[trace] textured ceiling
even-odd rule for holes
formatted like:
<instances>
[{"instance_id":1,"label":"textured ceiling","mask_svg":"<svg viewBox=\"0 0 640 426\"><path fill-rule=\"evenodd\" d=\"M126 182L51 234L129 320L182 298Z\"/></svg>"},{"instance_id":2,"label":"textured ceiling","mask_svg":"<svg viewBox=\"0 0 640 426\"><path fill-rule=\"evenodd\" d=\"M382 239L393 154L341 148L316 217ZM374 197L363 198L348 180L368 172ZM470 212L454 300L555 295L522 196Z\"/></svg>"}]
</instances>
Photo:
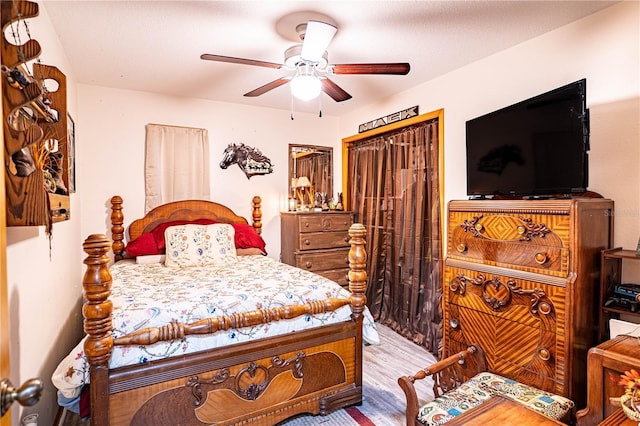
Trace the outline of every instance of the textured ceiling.
<instances>
[{"instance_id":1,"label":"textured ceiling","mask_svg":"<svg viewBox=\"0 0 640 426\"><path fill-rule=\"evenodd\" d=\"M331 79L354 97L339 104L324 94L321 100L323 114L337 116L372 103L559 27L614 4L610 1L271 1L57 1L43 3L63 46L78 82L127 89L289 110L292 102L288 86L282 86L256 98L244 98L243 94L285 75L288 71L245 65L203 61L199 55L207 53L280 63L284 61L284 51L296 42L295 26L319 14L329 16L339 28L328 49L330 63L409 62L412 68L407 76L385 75L336 75ZM294 111L318 112L318 100L305 104L296 100Z\"/></svg>"}]
</instances>

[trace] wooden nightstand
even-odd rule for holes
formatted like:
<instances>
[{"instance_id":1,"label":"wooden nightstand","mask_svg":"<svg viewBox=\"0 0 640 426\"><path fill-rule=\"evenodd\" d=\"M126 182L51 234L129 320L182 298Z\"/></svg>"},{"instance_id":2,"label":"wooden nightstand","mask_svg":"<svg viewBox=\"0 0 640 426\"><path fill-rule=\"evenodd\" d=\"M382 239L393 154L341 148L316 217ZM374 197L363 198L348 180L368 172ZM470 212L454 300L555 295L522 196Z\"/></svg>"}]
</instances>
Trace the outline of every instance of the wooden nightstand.
<instances>
[{"instance_id":1,"label":"wooden nightstand","mask_svg":"<svg viewBox=\"0 0 640 426\"><path fill-rule=\"evenodd\" d=\"M616 376L630 369L640 369L640 341L635 337L623 335L604 342L596 347L590 349L588 353L588 376L587 380L588 392L588 406L577 413L578 423L582 426L605 424L610 425L627 423L611 423L610 417L620 409L622 417L626 419L620 408L615 406L609 401L610 397L620 397L624 390L609 378L610 373ZM605 423L600 423L606 418Z\"/></svg>"},{"instance_id":2,"label":"wooden nightstand","mask_svg":"<svg viewBox=\"0 0 640 426\"><path fill-rule=\"evenodd\" d=\"M598 426L637 426L638 422L633 421L626 416L621 407L619 409L605 419L605 420L598 424Z\"/></svg>"}]
</instances>

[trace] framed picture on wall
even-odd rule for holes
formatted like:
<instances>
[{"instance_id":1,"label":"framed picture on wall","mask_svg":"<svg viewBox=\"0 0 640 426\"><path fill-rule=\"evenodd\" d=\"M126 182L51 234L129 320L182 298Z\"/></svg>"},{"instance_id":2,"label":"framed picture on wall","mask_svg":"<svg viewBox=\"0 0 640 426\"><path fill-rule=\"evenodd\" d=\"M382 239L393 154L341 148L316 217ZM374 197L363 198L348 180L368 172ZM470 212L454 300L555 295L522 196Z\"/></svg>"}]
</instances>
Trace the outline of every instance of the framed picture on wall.
<instances>
[{"instance_id":1,"label":"framed picture on wall","mask_svg":"<svg viewBox=\"0 0 640 426\"><path fill-rule=\"evenodd\" d=\"M75 123L71 116L67 113L67 122L68 132L67 139L68 147L67 145L68 165L68 190L69 194L76 192L75 177Z\"/></svg>"}]
</instances>

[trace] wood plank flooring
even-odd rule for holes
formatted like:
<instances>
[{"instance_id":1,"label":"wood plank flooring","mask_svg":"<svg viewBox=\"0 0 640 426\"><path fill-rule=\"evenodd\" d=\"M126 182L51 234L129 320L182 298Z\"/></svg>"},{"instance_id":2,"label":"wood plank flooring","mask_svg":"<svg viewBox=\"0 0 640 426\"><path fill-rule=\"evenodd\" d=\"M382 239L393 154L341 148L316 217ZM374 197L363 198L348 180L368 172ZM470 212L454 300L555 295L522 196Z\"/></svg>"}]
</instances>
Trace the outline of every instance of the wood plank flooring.
<instances>
[{"instance_id":1,"label":"wood plank flooring","mask_svg":"<svg viewBox=\"0 0 640 426\"><path fill-rule=\"evenodd\" d=\"M381 341L379 345L365 347L363 358L363 393L367 406L363 405L362 410L378 426L393 426L405 424L405 397L396 380L401 376L414 374L421 369L436 362L436 358L424 348L413 343L386 326L377 324ZM429 378L416 383L417 392L420 398L425 401L433 399L433 381Z\"/></svg>"}]
</instances>

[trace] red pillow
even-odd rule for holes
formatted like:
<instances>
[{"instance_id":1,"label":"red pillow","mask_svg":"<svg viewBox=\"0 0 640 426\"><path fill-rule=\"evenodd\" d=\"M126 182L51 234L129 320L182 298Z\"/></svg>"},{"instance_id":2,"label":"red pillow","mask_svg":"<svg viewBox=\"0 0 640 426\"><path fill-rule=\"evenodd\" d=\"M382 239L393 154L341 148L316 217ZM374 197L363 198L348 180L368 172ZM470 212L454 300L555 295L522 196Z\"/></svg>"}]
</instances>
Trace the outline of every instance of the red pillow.
<instances>
[{"instance_id":1,"label":"red pillow","mask_svg":"<svg viewBox=\"0 0 640 426\"><path fill-rule=\"evenodd\" d=\"M233 223L232 225L235 230L235 242L236 248L259 248L262 252L266 253L265 246L266 248L266 243L259 234L257 234L255 230L251 225L239 223Z\"/></svg>"},{"instance_id":2,"label":"red pillow","mask_svg":"<svg viewBox=\"0 0 640 426\"><path fill-rule=\"evenodd\" d=\"M167 227L189 224L207 225L217 223L214 219L198 219L196 220L179 220L162 223L149 232L141 235L137 238L129 242L125 248L128 255L135 256L161 254L165 254L165 243L164 234ZM236 248L257 248L266 254L266 244L262 237L256 233L255 229L251 225L239 223L233 223L235 234L234 240Z\"/></svg>"},{"instance_id":3,"label":"red pillow","mask_svg":"<svg viewBox=\"0 0 640 426\"><path fill-rule=\"evenodd\" d=\"M146 233L141 235L127 244L124 249L127 254L131 256L137 256L148 255L161 254L165 251L158 248L154 236L150 233Z\"/></svg>"}]
</instances>

